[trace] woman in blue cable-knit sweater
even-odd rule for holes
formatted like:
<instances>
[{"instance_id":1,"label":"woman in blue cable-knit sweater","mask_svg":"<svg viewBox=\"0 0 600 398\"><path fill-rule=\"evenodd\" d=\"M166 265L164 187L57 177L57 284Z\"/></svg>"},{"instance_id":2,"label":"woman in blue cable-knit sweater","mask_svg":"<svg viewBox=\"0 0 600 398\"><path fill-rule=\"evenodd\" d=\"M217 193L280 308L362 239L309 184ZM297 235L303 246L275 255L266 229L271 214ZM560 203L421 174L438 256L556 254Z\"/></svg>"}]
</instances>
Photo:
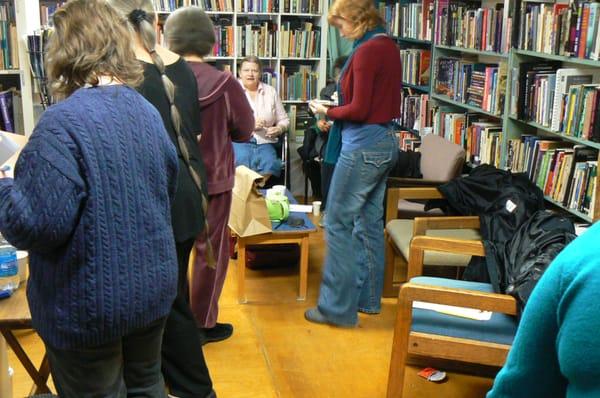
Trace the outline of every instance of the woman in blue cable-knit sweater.
<instances>
[{"instance_id":1,"label":"woman in blue cable-knit sweater","mask_svg":"<svg viewBox=\"0 0 600 398\"><path fill-rule=\"evenodd\" d=\"M30 251L30 275L27 292L34 327L46 344L54 382L61 398L96 396L116 397L134 394L147 397L166 397L160 370L160 346L165 320L176 294L177 262L170 212L178 168L176 151L155 108L131 87L141 82L143 70L135 59L125 21L104 0L72 0L54 14L55 31L48 48L48 75L54 83L55 94L66 98L44 113L16 165L14 178L0 178L0 232L16 247Z\"/></svg>"}]
</instances>

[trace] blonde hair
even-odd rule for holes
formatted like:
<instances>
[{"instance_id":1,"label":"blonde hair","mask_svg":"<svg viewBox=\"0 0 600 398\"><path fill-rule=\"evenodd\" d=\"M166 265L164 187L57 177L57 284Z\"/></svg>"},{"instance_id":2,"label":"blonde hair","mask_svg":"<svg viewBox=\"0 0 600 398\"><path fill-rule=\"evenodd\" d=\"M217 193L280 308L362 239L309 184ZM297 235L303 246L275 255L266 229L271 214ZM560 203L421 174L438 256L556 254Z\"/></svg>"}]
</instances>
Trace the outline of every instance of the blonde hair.
<instances>
[{"instance_id":1,"label":"blonde hair","mask_svg":"<svg viewBox=\"0 0 600 398\"><path fill-rule=\"evenodd\" d=\"M70 95L76 90L87 85L98 86L100 76L112 77L131 86L137 86L143 79L143 70L135 59L135 55L123 18L103 0L73 0L57 10L53 17L55 30L48 43L46 67L48 76L54 95L58 97L66 97Z\"/></svg>"},{"instance_id":2,"label":"blonde hair","mask_svg":"<svg viewBox=\"0 0 600 398\"><path fill-rule=\"evenodd\" d=\"M181 119L179 111L175 104L175 85L165 73L165 66L163 61L156 51L156 32L154 26L156 18L152 0L108 0L108 3L118 11L121 15L127 19L128 25L137 34L146 50L149 54L154 64L160 72L162 81L170 106L171 119L176 132L180 134L181 126Z\"/></svg>"},{"instance_id":3,"label":"blonde hair","mask_svg":"<svg viewBox=\"0 0 600 398\"><path fill-rule=\"evenodd\" d=\"M335 18L342 18L351 22L354 26L354 31L347 37L350 39L357 39L363 36L366 32L384 24L384 22L374 4L373 0L336 0L329 9L327 20L330 24L335 25Z\"/></svg>"}]
</instances>

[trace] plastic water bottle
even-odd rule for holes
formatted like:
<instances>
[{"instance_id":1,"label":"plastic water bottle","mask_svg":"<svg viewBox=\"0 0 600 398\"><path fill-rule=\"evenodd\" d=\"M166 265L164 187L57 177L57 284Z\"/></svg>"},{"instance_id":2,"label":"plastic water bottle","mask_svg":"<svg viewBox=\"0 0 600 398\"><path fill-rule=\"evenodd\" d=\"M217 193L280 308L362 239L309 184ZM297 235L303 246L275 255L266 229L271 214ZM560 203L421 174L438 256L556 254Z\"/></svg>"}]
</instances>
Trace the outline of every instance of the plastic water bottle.
<instances>
[{"instance_id":1,"label":"plastic water bottle","mask_svg":"<svg viewBox=\"0 0 600 398\"><path fill-rule=\"evenodd\" d=\"M0 235L0 298L8 297L18 288L20 279L19 280L16 248L11 245Z\"/></svg>"}]
</instances>

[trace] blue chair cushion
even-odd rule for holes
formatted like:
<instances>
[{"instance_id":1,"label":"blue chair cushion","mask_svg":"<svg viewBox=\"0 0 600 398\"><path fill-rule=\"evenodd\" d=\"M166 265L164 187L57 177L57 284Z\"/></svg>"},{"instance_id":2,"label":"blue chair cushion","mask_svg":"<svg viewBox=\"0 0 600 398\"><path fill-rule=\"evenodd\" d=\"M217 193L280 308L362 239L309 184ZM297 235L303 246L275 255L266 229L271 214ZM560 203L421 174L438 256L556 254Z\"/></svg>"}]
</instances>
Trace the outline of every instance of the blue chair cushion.
<instances>
[{"instance_id":1,"label":"blue chair cushion","mask_svg":"<svg viewBox=\"0 0 600 398\"><path fill-rule=\"evenodd\" d=\"M415 332L431 334L510 345L512 344L517 328L517 321L515 317L500 313L493 313L491 319L487 321L474 320L440 313L432 310L420 309L413 309L413 318L411 330ZM493 293L493 288L491 284L432 277L414 277L410 282L416 284L481 291Z\"/></svg>"}]
</instances>

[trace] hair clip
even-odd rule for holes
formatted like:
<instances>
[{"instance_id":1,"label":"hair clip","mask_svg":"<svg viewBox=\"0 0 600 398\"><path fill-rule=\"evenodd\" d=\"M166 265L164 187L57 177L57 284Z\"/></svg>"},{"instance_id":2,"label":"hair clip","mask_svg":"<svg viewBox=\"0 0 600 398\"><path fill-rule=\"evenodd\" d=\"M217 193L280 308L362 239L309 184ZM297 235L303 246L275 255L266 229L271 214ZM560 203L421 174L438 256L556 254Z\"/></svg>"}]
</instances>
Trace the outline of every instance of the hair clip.
<instances>
[{"instance_id":1,"label":"hair clip","mask_svg":"<svg viewBox=\"0 0 600 398\"><path fill-rule=\"evenodd\" d=\"M147 12L141 9L135 9L130 13L128 17L131 22L135 25L139 25L142 21L147 20Z\"/></svg>"}]
</instances>

